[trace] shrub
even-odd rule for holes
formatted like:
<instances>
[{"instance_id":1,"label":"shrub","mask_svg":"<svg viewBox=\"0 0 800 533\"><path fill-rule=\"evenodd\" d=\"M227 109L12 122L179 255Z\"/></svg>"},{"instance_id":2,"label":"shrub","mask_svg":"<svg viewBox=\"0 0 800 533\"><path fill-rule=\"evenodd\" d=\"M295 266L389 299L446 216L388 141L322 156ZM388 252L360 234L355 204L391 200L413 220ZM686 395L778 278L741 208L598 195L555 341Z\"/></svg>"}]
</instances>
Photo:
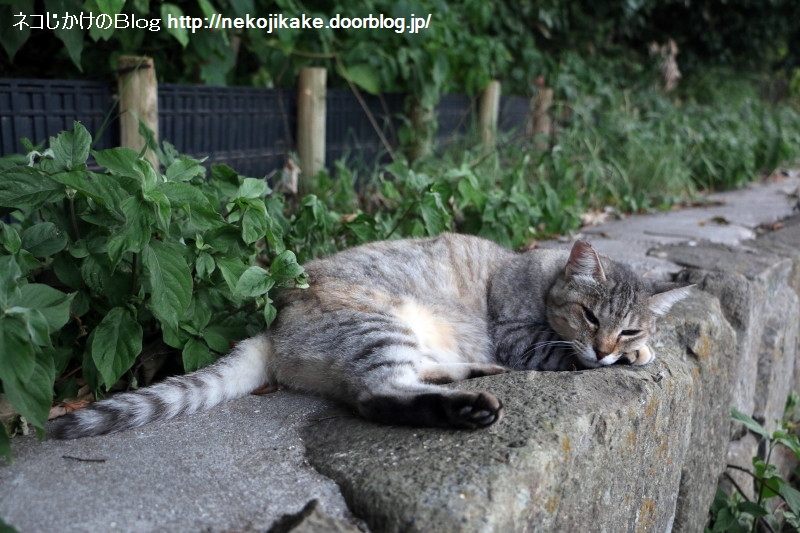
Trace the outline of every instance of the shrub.
<instances>
[{"instance_id":1,"label":"shrub","mask_svg":"<svg viewBox=\"0 0 800 533\"><path fill-rule=\"evenodd\" d=\"M55 388L62 397L76 394L76 377L56 378L76 369L93 391L109 390L124 375L135 378L131 370L142 355L167 347L180 351L186 372L207 364L230 347L230 341L258 331L276 316L269 296L271 289L286 284L304 284L303 271L285 242L289 230L280 202L265 198L269 188L263 180L242 177L224 166L214 166L209 177L199 161L177 154L168 146L163 154L165 172L160 174L134 150L117 148L92 153L99 170L88 169L91 137L84 127L76 122L74 130L50 139L50 147L42 153L32 149L25 163L16 158L4 159L0 168L0 203L6 216L0 227L0 376L3 392L20 414L39 429L45 425ZM0 451L8 451L5 432L0 430Z\"/></svg>"}]
</instances>

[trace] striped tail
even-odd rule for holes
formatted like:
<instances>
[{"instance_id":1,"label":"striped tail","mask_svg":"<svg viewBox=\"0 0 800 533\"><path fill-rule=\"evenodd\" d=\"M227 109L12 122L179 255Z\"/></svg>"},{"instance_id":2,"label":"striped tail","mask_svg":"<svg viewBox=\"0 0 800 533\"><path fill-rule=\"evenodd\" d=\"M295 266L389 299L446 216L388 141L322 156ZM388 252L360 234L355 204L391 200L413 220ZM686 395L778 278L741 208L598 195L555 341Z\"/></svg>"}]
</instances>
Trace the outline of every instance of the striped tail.
<instances>
[{"instance_id":1,"label":"striped tail","mask_svg":"<svg viewBox=\"0 0 800 533\"><path fill-rule=\"evenodd\" d=\"M272 351L272 344L265 334L240 342L230 354L209 366L187 375L172 377L160 383L132 392L118 394L53 421L49 429L50 436L59 439L72 439L116 432L140 426L154 421L169 419L177 416L211 408L218 404L242 397L268 382L267 363Z\"/></svg>"}]
</instances>

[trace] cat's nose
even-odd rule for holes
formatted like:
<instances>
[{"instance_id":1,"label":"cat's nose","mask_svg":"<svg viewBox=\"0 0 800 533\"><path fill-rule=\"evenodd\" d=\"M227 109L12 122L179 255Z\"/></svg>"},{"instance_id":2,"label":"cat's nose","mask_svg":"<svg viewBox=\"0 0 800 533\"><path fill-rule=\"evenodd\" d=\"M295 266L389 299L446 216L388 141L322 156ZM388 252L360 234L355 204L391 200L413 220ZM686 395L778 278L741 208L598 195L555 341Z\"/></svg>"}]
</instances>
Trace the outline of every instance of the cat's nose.
<instances>
[{"instance_id":1,"label":"cat's nose","mask_svg":"<svg viewBox=\"0 0 800 533\"><path fill-rule=\"evenodd\" d=\"M609 352L605 352L596 349L595 351L596 355L596 359L599 361L609 355Z\"/></svg>"}]
</instances>

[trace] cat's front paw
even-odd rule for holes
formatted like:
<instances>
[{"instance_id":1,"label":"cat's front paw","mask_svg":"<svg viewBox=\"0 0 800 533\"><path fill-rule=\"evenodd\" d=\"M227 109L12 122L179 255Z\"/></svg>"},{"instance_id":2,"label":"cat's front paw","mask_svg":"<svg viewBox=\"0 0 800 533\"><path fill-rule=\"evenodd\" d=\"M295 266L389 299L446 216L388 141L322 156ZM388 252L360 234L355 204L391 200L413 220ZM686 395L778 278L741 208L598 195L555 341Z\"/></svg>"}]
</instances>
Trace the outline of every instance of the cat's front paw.
<instances>
[{"instance_id":1,"label":"cat's front paw","mask_svg":"<svg viewBox=\"0 0 800 533\"><path fill-rule=\"evenodd\" d=\"M638 350L632 353L633 358L631 362L633 365L640 366L646 365L651 363L655 358L654 354L648 345L644 345Z\"/></svg>"},{"instance_id":2,"label":"cat's front paw","mask_svg":"<svg viewBox=\"0 0 800 533\"><path fill-rule=\"evenodd\" d=\"M636 351L624 353L617 362L617 364L628 365L642 366L650 364L655 358L654 354L647 344L643 346L643 347Z\"/></svg>"}]
</instances>

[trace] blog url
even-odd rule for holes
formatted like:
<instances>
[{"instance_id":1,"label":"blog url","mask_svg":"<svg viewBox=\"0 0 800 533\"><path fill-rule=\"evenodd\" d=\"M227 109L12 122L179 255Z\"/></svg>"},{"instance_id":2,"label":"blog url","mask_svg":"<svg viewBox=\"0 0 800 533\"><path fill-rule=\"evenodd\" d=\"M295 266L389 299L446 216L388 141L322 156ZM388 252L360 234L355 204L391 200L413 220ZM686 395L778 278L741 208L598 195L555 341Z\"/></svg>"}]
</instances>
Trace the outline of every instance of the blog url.
<instances>
[{"instance_id":1,"label":"blog url","mask_svg":"<svg viewBox=\"0 0 800 533\"><path fill-rule=\"evenodd\" d=\"M186 16L176 17L168 15L166 22L168 28L179 28L190 29L193 33L198 29L263 29L268 33L285 29L390 29L398 33L416 33L429 27L431 18L431 13L424 17L418 17L413 14L409 18L397 17L387 17L382 14L375 16L371 14L365 17L343 17L338 14L326 20L321 17L309 17L304 14L299 17L286 17L282 14L272 15L265 17L225 17L215 14L210 17L199 18Z\"/></svg>"},{"instance_id":2,"label":"blog url","mask_svg":"<svg viewBox=\"0 0 800 533\"><path fill-rule=\"evenodd\" d=\"M161 31L163 22L166 29L185 29L194 33L199 30L250 29L261 29L268 33L292 29L374 29L391 30L398 34L407 33L413 34L429 28L431 21L431 13L425 16L389 17L382 14L376 15L370 14L364 17L344 17L338 14L326 19L322 17L310 17L304 14L299 16L289 17L279 14L273 14L263 17L255 17L248 15L241 17L227 17L217 14L207 17L176 16L167 15L166 19L147 17L121 13L114 15L85 12L78 14L65 13L61 14L48 12L42 15L28 15L21 13L15 15L17 21L12 25L20 30L28 29L77 29L88 30L93 28L105 30L112 29L143 29L151 31Z\"/></svg>"}]
</instances>

